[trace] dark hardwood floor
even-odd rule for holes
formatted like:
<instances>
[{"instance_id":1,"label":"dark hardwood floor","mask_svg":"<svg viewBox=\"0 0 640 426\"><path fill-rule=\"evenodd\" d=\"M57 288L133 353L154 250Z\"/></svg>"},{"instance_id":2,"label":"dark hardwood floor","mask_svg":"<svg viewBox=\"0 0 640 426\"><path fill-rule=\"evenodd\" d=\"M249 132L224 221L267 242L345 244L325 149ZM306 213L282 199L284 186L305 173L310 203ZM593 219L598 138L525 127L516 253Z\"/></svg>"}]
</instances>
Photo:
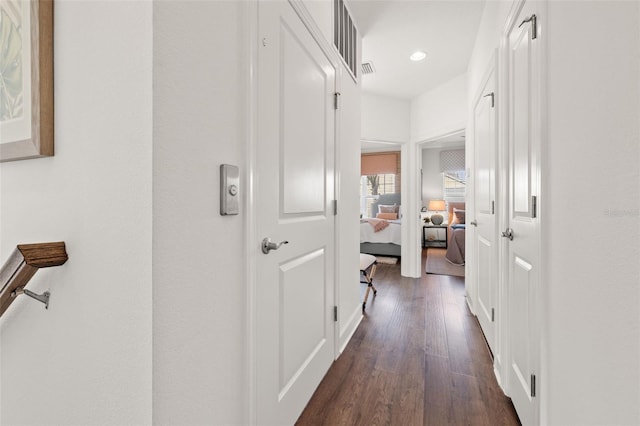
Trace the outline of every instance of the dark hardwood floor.
<instances>
[{"instance_id":1,"label":"dark hardwood floor","mask_svg":"<svg viewBox=\"0 0 640 426\"><path fill-rule=\"evenodd\" d=\"M464 278L424 274L421 279L404 278L400 276L400 266L380 264L374 279L378 292L376 299L368 301L366 316L343 353L330 369L296 424L305 425L520 425L519 421L510 400L502 393L496 381L489 352L477 321L469 311L464 300Z\"/></svg>"}]
</instances>

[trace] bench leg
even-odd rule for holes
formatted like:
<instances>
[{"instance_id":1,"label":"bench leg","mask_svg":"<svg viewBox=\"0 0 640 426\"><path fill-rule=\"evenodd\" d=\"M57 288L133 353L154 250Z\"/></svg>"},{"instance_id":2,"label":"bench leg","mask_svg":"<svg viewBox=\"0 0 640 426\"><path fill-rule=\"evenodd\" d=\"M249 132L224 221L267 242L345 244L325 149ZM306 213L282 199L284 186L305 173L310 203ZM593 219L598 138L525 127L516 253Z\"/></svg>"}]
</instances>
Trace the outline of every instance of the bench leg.
<instances>
[{"instance_id":1,"label":"bench leg","mask_svg":"<svg viewBox=\"0 0 640 426\"><path fill-rule=\"evenodd\" d=\"M369 281L368 284L365 294L362 306L362 307L363 314L366 308L366 303L368 299L370 291L373 290L373 296L374 298L377 294L377 289L373 285L371 281Z\"/></svg>"},{"instance_id":2,"label":"bench leg","mask_svg":"<svg viewBox=\"0 0 640 426\"><path fill-rule=\"evenodd\" d=\"M366 281L367 287L362 305L362 312L365 313L366 303L368 299L370 291L373 290L373 297L377 296L377 289L372 285L373 280L377 267L376 263L372 263L369 268L369 274L366 269L361 271L363 274Z\"/></svg>"}]
</instances>

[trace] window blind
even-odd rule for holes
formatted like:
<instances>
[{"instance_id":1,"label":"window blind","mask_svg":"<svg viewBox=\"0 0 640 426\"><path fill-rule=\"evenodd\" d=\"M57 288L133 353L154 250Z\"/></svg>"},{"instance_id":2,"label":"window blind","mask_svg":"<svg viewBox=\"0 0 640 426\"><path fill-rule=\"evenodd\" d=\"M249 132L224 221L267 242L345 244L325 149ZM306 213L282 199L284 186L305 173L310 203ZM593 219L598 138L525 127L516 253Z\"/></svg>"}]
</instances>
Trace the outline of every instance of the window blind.
<instances>
[{"instance_id":1,"label":"window blind","mask_svg":"<svg viewBox=\"0 0 640 426\"><path fill-rule=\"evenodd\" d=\"M465 150L462 149L460 150L440 151L440 172L450 172L461 171L465 170Z\"/></svg>"},{"instance_id":2,"label":"window blind","mask_svg":"<svg viewBox=\"0 0 640 426\"><path fill-rule=\"evenodd\" d=\"M363 154L361 157L361 176L366 176L382 174L398 174L398 153L371 154Z\"/></svg>"}]
</instances>

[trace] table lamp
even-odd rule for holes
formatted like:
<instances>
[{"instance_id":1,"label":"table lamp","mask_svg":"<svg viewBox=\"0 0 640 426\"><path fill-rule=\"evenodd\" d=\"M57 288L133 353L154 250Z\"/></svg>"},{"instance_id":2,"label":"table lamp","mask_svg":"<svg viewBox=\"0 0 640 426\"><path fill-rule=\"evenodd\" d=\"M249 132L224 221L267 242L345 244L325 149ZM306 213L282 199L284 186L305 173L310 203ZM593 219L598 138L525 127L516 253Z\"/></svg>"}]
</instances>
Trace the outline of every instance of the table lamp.
<instances>
[{"instance_id":1,"label":"table lamp","mask_svg":"<svg viewBox=\"0 0 640 426\"><path fill-rule=\"evenodd\" d=\"M435 225L442 225L444 217L438 213L445 210L445 200L430 200L428 206L428 210L437 212L431 216L431 222Z\"/></svg>"}]
</instances>

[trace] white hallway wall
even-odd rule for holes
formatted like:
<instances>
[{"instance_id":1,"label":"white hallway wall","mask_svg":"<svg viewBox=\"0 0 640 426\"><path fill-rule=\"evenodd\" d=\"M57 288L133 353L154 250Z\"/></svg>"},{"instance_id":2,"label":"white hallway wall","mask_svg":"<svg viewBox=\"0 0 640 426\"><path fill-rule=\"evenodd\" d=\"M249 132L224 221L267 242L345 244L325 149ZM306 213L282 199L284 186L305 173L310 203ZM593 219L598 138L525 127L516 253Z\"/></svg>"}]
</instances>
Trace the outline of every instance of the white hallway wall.
<instances>
[{"instance_id":1,"label":"white hallway wall","mask_svg":"<svg viewBox=\"0 0 640 426\"><path fill-rule=\"evenodd\" d=\"M361 106L362 110L361 117L361 139L369 141L377 141L401 143L405 143L409 141L410 122L410 101L399 99L363 92L361 96L362 102Z\"/></svg>"},{"instance_id":2,"label":"white hallway wall","mask_svg":"<svg viewBox=\"0 0 640 426\"><path fill-rule=\"evenodd\" d=\"M217 212L218 165L221 161L244 166L243 131L239 118L242 95L239 82L231 83L228 78L239 75L239 4L234 2L150 3L57 1L55 19L56 157L2 164L2 259L20 242L66 240L70 259L63 267L40 272L29 286L37 292L51 287L52 301L49 311L28 300L17 300L2 320L2 398L0 408L2 424L75 425L98 424L244 424L247 405L245 391L245 309L242 216L223 218ZM214 60L222 51L229 60ZM232 44L226 36L237 31Z\"/></svg>"},{"instance_id":3,"label":"white hallway wall","mask_svg":"<svg viewBox=\"0 0 640 426\"><path fill-rule=\"evenodd\" d=\"M561 425L640 424L640 277L640 229L639 225L640 209L640 132L638 118L640 114L640 62L640 15L637 2L595 1L591 2L549 1L546 15L540 16L547 49L547 138L543 142L543 157L541 206L543 271L542 286L545 320L543 325L541 387L542 424ZM488 1L469 68L469 94L474 97L493 50L497 47L511 1Z\"/></svg>"},{"instance_id":4,"label":"white hallway wall","mask_svg":"<svg viewBox=\"0 0 640 426\"><path fill-rule=\"evenodd\" d=\"M239 215L222 217L219 213L219 165L225 163L239 166L241 177L247 172L246 147L248 122L246 118L246 31L242 1L186 2L154 2L153 26L154 30L153 49L154 79L153 229L153 424L242 424L247 422L247 349L245 243L244 225L247 218L247 181L240 182L242 201Z\"/></svg>"},{"instance_id":5,"label":"white hallway wall","mask_svg":"<svg viewBox=\"0 0 640 426\"><path fill-rule=\"evenodd\" d=\"M548 368L548 410L544 413L552 424L640 424L640 77L640 3L624 1L556 2L548 3L548 141L543 152L543 189L547 194L542 214L547 218L543 247L547 286L548 316L547 364ZM577 213L571 217L566 214L569 209Z\"/></svg>"},{"instance_id":6,"label":"white hallway wall","mask_svg":"<svg viewBox=\"0 0 640 426\"><path fill-rule=\"evenodd\" d=\"M4 261L18 243L66 241L69 260L64 266L38 272L29 286L35 292L52 291L50 308L21 296L0 319L1 388L0 421L2 425L62 425L151 424L151 363L152 309L151 232L152 205L151 192L152 166L152 2L85 2L57 0L54 23L55 123L56 157L0 164L0 174L2 207L0 229L0 258Z\"/></svg>"}]
</instances>

